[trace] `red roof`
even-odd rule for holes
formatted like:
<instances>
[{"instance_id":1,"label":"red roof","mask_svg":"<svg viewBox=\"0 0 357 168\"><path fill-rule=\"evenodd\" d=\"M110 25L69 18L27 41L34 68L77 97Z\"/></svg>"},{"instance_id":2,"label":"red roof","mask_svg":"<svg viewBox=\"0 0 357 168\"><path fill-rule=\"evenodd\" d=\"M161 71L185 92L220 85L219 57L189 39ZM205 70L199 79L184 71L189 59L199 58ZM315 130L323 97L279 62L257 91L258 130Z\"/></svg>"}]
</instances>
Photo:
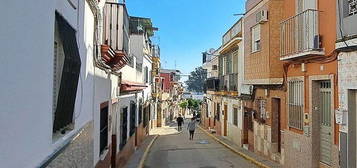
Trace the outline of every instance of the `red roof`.
<instances>
[{"instance_id":1,"label":"red roof","mask_svg":"<svg viewBox=\"0 0 357 168\"><path fill-rule=\"evenodd\" d=\"M121 92L139 91L145 89L147 86L145 84L136 82L126 81L122 81L121 84Z\"/></svg>"}]
</instances>

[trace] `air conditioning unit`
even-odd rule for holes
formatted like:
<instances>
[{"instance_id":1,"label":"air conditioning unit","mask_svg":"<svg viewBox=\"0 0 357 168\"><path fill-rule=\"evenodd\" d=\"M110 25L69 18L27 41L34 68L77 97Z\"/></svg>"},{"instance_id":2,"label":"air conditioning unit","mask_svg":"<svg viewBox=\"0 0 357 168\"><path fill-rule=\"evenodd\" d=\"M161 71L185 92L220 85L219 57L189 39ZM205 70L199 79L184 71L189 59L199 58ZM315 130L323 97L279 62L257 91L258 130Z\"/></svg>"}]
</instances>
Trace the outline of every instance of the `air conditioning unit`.
<instances>
[{"instance_id":1,"label":"air conditioning unit","mask_svg":"<svg viewBox=\"0 0 357 168\"><path fill-rule=\"evenodd\" d=\"M266 10L262 10L257 13L256 14L256 22L259 23L263 23L268 21L268 11Z\"/></svg>"}]
</instances>

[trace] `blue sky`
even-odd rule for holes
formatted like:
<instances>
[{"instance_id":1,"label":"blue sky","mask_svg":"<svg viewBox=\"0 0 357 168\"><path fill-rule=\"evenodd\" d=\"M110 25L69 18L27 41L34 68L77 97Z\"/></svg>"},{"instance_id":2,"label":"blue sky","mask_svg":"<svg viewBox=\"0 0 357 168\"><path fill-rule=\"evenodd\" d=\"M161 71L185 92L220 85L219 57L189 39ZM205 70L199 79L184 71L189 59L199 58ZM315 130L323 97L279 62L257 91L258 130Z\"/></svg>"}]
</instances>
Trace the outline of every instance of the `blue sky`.
<instances>
[{"instance_id":1,"label":"blue sky","mask_svg":"<svg viewBox=\"0 0 357 168\"><path fill-rule=\"evenodd\" d=\"M126 0L129 15L133 16L148 17L152 19L154 26L159 28L159 30L154 37L153 40L161 46L161 63L163 68L175 68L175 60L176 62L176 68L180 70L184 73L189 73L196 67L202 65L202 59L201 52L211 48L218 48L221 43L221 36L240 18L232 15L235 13L244 13L244 0Z\"/></svg>"}]
</instances>

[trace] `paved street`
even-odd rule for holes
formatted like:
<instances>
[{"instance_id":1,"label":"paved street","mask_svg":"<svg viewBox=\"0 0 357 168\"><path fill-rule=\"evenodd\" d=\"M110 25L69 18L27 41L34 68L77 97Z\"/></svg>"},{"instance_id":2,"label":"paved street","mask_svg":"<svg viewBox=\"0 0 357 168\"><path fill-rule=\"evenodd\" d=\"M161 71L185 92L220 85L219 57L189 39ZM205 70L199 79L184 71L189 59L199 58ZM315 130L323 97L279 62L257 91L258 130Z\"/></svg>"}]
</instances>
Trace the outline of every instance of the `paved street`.
<instances>
[{"instance_id":1,"label":"paved street","mask_svg":"<svg viewBox=\"0 0 357 168\"><path fill-rule=\"evenodd\" d=\"M256 166L243 158L232 152L228 149L215 141L197 128L193 142L188 139L188 132L186 127L188 122L187 119L183 128L183 132L178 133L174 124L172 124L168 127L165 127L157 130L156 134L157 133L161 135L154 143L145 162L145 168L252 168Z\"/></svg>"}]
</instances>

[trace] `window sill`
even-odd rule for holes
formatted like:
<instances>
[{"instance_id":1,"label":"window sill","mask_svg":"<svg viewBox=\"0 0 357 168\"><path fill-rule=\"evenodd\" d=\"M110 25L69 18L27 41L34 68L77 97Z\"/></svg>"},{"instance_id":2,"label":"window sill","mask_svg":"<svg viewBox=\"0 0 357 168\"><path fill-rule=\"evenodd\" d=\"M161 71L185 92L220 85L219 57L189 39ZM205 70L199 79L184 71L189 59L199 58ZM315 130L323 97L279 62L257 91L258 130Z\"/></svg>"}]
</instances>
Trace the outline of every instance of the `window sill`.
<instances>
[{"instance_id":1,"label":"window sill","mask_svg":"<svg viewBox=\"0 0 357 168\"><path fill-rule=\"evenodd\" d=\"M105 160L106 157L109 151L108 147L106 147L101 153L99 157L101 161Z\"/></svg>"},{"instance_id":2,"label":"window sill","mask_svg":"<svg viewBox=\"0 0 357 168\"><path fill-rule=\"evenodd\" d=\"M254 54L260 52L262 50L258 50L256 51L252 51L251 54Z\"/></svg>"},{"instance_id":3,"label":"window sill","mask_svg":"<svg viewBox=\"0 0 357 168\"><path fill-rule=\"evenodd\" d=\"M61 139L63 139L68 135L74 130L74 126L75 125L71 124L69 125L63 129L58 131L54 132L52 136L52 142L55 143Z\"/></svg>"}]
</instances>

